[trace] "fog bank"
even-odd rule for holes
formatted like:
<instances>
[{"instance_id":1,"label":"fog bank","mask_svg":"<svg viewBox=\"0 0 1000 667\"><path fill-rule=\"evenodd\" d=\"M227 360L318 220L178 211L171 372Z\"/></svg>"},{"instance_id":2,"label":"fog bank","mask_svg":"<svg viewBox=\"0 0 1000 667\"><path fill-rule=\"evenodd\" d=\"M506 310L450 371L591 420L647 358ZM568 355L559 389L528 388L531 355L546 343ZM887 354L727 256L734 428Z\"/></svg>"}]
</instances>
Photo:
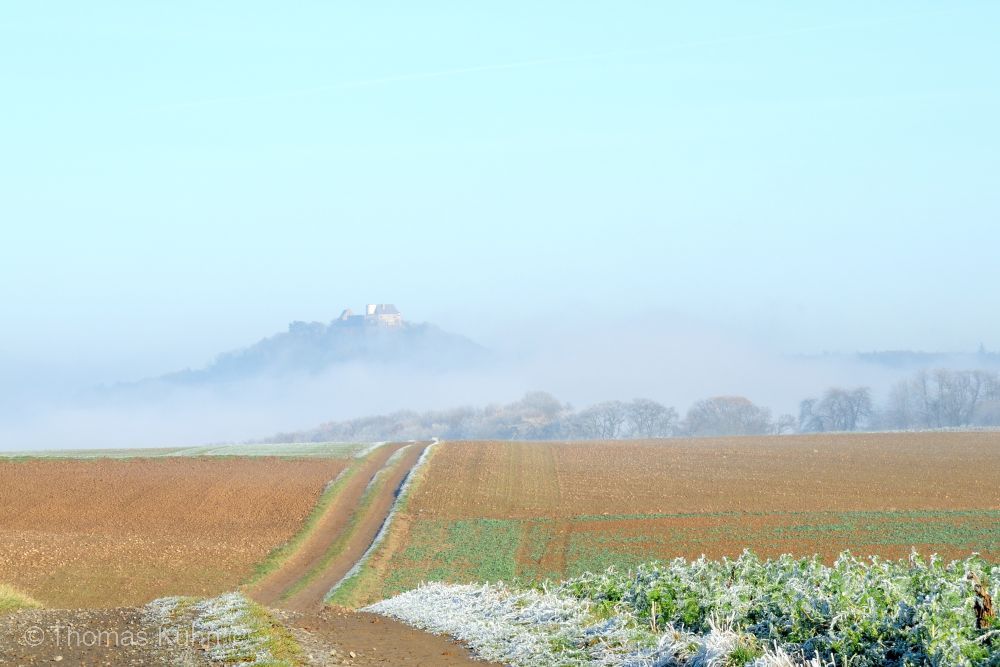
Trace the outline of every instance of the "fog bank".
<instances>
[{"instance_id":1,"label":"fog bank","mask_svg":"<svg viewBox=\"0 0 1000 667\"><path fill-rule=\"evenodd\" d=\"M334 363L317 372L270 372L195 384L156 380L98 388L86 385L86 374L60 373L55 368L33 374L31 367L7 365L0 388L0 448L7 450L63 448L170 446L259 439L275 433L305 430L318 424L404 410L422 411L514 401L528 391L546 391L577 408L612 399L650 398L684 413L694 402L710 396L739 395L771 410L774 415L797 414L799 402L832 386L869 386L877 399L912 369L883 365L851 355L792 357L756 343L699 326L650 316L628 322L588 320L547 323L530 322L508 329L507 343L482 358L450 357L447 347L433 347L436 363L428 363L426 346L420 364L408 364L396 347L392 359Z\"/></svg>"}]
</instances>

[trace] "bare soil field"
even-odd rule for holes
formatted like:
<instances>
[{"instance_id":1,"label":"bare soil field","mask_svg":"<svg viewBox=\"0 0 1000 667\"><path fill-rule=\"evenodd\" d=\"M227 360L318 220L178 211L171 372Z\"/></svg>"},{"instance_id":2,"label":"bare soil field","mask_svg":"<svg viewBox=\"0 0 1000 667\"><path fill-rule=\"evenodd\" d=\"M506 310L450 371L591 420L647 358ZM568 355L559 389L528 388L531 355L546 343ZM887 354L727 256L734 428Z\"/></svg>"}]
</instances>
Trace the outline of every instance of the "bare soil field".
<instances>
[{"instance_id":1,"label":"bare soil field","mask_svg":"<svg viewBox=\"0 0 1000 667\"><path fill-rule=\"evenodd\" d=\"M187 458L0 461L0 581L13 585L49 607L107 607L137 605L165 595L212 595L236 588L274 548L291 538L312 509L325 485L346 467L347 461L330 459L224 458Z\"/></svg>"},{"instance_id":2,"label":"bare soil field","mask_svg":"<svg viewBox=\"0 0 1000 667\"><path fill-rule=\"evenodd\" d=\"M975 551L991 559L1000 558L1000 433L893 433L569 443L447 442L437 447L383 548L343 602L354 604L374 601L429 580L464 581L529 580L561 578L614 565L622 567L653 559L735 556L748 547L763 556L819 554L828 561L847 548L858 555L905 556L913 549L958 558Z\"/></svg>"},{"instance_id":3,"label":"bare soil field","mask_svg":"<svg viewBox=\"0 0 1000 667\"><path fill-rule=\"evenodd\" d=\"M412 510L440 517L528 518L610 514L684 513L770 511L1000 508L1000 433L894 433L566 443L448 442L435 455L427 479L411 502Z\"/></svg>"}]
</instances>

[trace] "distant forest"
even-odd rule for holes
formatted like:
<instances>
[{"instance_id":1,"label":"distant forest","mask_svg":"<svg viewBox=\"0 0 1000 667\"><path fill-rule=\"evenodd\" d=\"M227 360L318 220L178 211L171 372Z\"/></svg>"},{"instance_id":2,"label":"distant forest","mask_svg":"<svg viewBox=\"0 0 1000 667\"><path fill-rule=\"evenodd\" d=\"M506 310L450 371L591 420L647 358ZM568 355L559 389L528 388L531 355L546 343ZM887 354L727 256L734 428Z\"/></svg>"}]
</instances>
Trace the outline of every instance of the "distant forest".
<instances>
[{"instance_id":1,"label":"distant forest","mask_svg":"<svg viewBox=\"0 0 1000 667\"><path fill-rule=\"evenodd\" d=\"M599 439L747 435L876 430L914 430L1000 426L1000 373L992 371L939 369L919 372L893 386L883 403L876 403L868 387L845 388L831 387L818 396L802 400L798 415L773 415L771 410L740 396L716 396L696 402L682 418L676 409L649 399L607 401L579 410L544 392L532 392L513 403L422 412L402 411L390 414L326 423L312 430L279 434L267 442L367 441L440 438L451 439Z\"/></svg>"}]
</instances>

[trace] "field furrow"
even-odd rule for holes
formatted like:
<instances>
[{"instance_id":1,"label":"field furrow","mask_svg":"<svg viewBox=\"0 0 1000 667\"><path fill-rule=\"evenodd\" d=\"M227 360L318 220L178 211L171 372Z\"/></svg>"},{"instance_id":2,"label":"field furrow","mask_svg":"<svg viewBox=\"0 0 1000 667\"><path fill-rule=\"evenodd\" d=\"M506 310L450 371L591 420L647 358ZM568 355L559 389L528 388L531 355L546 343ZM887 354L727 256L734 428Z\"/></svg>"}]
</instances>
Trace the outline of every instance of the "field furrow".
<instances>
[{"instance_id":1,"label":"field furrow","mask_svg":"<svg viewBox=\"0 0 1000 667\"><path fill-rule=\"evenodd\" d=\"M1000 559L1000 433L901 433L609 442L445 442L435 452L420 483L415 486L384 550L363 572L354 592L339 599L355 604L368 603L412 588L424 581L474 582L499 580L529 582L570 577L612 566L627 567L655 559L737 556L747 548L765 557L817 554L829 562L845 549L862 556L906 557L912 549L958 559L975 551L992 560Z\"/></svg>"}]
</instances>

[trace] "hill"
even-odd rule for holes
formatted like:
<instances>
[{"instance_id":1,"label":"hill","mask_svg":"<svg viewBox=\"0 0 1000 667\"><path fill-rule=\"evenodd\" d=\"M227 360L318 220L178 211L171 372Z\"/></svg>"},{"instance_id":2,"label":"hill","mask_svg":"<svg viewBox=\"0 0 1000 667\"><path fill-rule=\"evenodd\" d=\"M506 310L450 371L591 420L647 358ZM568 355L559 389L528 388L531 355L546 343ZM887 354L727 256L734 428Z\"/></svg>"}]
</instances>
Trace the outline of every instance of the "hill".
<instances>
[{"instance_id":1,"label":"hill","mask_svg":"<svg viewBox=\"0 0 1000 667\"><path fill-rule=\"evenodd\" d=\"M330 323L297 321L290 323L288 330L262 339L248 347L220 354L213 362L201 369L187 369L134 383L119 386L119 388L152 383L163 383L183 385L207 385L265 377L322 373L339 364L355 363L399 366L428 371L441 371L468 367L486 361L489 351L467 338L446 332L429 323L402 323L392 326L358 324L339 318Z\"/></svg>"}]
</instances>

